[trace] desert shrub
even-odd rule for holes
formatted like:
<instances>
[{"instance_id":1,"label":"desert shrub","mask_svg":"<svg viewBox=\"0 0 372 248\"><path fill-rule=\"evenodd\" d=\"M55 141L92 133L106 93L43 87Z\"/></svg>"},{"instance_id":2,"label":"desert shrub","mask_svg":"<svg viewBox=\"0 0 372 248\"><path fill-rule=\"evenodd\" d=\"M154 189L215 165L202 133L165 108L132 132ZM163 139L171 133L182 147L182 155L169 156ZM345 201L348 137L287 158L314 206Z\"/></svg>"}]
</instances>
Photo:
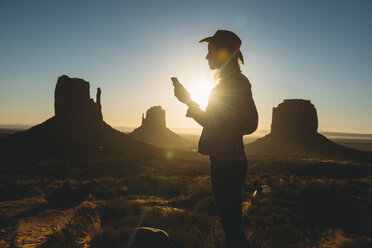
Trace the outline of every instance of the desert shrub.
<instances>
[{"instance_id":1,"label":"desert shrub","mask_svg":"<svg viewBox=\"0 0 372 248\"><path fill-rule=\"evenodd\" d=\"M188 183L187 188L187 194L191 196L200 197L210 196L212 191L209 177L197 177Z\"/></svg>"},{"instance_id":2,"label":"desert shrub","mask_svg":"<svg viewBox=\"0 0 372 248\"><path fill-rule=\"evenodd\" d=\"M195 178L187 184L186 194L188 195L189 199L189 203L190 209L195 209L196 204L200 201L207 197L211 197L212 195L212 190L209 177L199 177Z\"/></svg>"},{"instance_id":3,"label":"desert shrub","mask_svg":"<svg viewBox=\"0 0 372 248\"><path fill-rule=\"evenodd\" d=\"M371 229L371 224L365 220L372 218L372 201L368 198L361 197L359 192L363 191L363 189L354 184L352 181L344 180L328 180L324 182L316 184L300 185L301 197L299 200L302 205L304 221L305 225L324 229L328 227L339 227L348 232L359 234L369 234Z\"/></svg>"},{"instance_id":4,"label":"desert shrub","mask_svg":"<svg viewBox=\"0 0 372 248\"><path fill-rule=\"evenodd\" d=\"M360 236L362 237L356 237L352 239L350 239L343 243L341 248L368 248L372 247L372 238L364 236Z\"/></svg>"},{"instance_id":5,"label":"desert shrub","mask_svg":"<svg viewBox=\"0 0 372 248\"><path fill-rule=\"evenodd\" d=\"M131 188L130 186L129 192L132 194L140 194L156 196L163 197L167 199L178 196L182 192L183 188L183 184L178 180L178 177L166 177L150 174L143 174L138 176Z\"/></svg>"},{"instance_id":6,"label":"desert shrub","mask_svg":"<svg viewBox=\"0 0 372 248\"><path fill-rule=\"evenodd\" d=\"M98 211L97 207L93 204L84 204L74 210L74 214L72 218L66 225L64 228L48 236L46 242L39 247L42 248L74 248L83 247L79 240L89 235L90 236L94 235L98 231L100 227L100 223Z\"/></svg>"},{"instance_id":7,"label":"desert shrub","mask_svg":"<svg viewBox=\"0 0 372 248\"><path fill-rule=\"evenodd\" d=\"M118 198L113 198L106 201L106 203L101 206L101 221L103 225L107 222L112 221L118 221L128 216L139 215L140 215L141 211L141 206L136 203L132 203L128 201L128 200L121 197L116 197Z\"/></svg>"},{"instance_id":8,"label":"desert shrub","mask_svg":"<svg viewBox=\"0 0 372 248\"><path fill-rule=\"evenodd\" d=\"M15 220L7 217L3 216L0 215L0 230L4 229L10 226L15 224L16 222ZM1 232L0 235L1 237Z\"/></svg>"},{"instance_id":9,"label":"desert shrub","mask_svg":"<svg viewBox=\"0 0 372 248\"><path fill-rule=\"evenodd\" d=\"M319 235L327 228L340 228L350 234L367 235L371 229L371 225L367 220L371 218L372 208L370 197L366 194L368 187L368 182L364 181L360 182L360 179L353 179L301 178L291 175L292 176L282 178L274 177L268 181L271 185L271 192L264 194L262 198L255 201L249 209L247 214L244 218L244 222L249 230L254 230L254 234L250 242L259 246L272 247L296 247L296 244L311 245L315 244L320 237Z\"/></svg>"},{"instance_id":10,"label":"desert shrub","mask_svg":"<svg viewBox=\"0 0 372 248\"><path fill-rule=\"evenodd\" d=\"M217 217L211 217L205 214L192 211L186 211L164 207L148 207L139 211L135 210L137 207L132 206L131 203L123 199L117 199L106 203L107 207L106 210L102 210L102 230L98 235L94 237L91 243L91 247L126 247L132 233L136 226L148 226L163 229L168 233L172 244L171 248L206 247L224 247L224 238L222 230ZM104 217L104 212L109 213L109 216Z\"/></svg>"},{"instance_id":11,"label":"desert shrub","mask_svg":"<svg viewBox=\"0 0 372 248\"><path fill-rule=\"evenodd\" d=\"M104 178L97 178L90 181L89 184L92 193L96 198L101 199L109 199L111 198L123 196L127 194L128 190L127 182L123 179L118 179L106 177Z\"/></svg>"},{"instance_id":12,"label":"desert shrub","mask_svg":"<svg viewBox=\"0 0 372 248\"><path fill-rule=\"evenodd\" d=\"M350 236L346 236L345 232L340 229L329 228L322 232L319 236L321 237L315 246L315 247L319 248L324 247L350 248L364 248L371 247L372 245L372 239L371 237L363 236L358 236L354 235Z\"/></svg>"},{"instance_id":13,"label":"desert shrub","mask_svg":"<svg viewBox=\"0 0 372 248\"><path fill-rule=\"evenodd\" d=\"M90 243L90 247L96 248L101 247L103 248L108 247L118 247L122 248L127 246L125 246L129 240L131 234L139 223L141 219L141 215L142 211L141 207L136 203L131 202L126 199L122 197L117 197L108 200L100 207L101 217L101 231L94 237Z\"/></svg>"},{"instance_id":14,"label":"desert shrub","mask_svg":"<svg viewBox=\"0 0 372 248\"><path fill-rule=\"evenodd\" d=\"M27 182L29 181L13 181L1 180L0 183L0 201L15 200L17 200L25 198L34 196L39 197L43 197L43 191L36 185L35 185L33 181Z\"/></svg>"},{"instance_id":15,"label":"desert shrub","mask_svg":"<svg viewBox=\"0 0 372 248\"><path fill-rule=\"evenodd\" d=\"M128 242L130 238L130 236L134 229L133 227L127 226L122 227L118 228L115 226L110 225L106 225L98 235L97 235L91 240L90 245L91 248L104 248L108 247L115 248L121 248L125 247Z\"/></svg>"},{"instance_id":16,"label":"desert shrub","mask_svg":"<svg viewBox=\"0 0 372 248\"><path fill-rule=\"evenodd\" d=\"M81 234L81 230L77 229L72 223L67 223L65 228L58 232L54 233L48 237L46 242L39 247L42 248L63 248L61 247L70 248L78 248L79 246L76 242L76 238L78 238Z\"/></svg>"},{"instance_id":17,"label":"desert shrub","mask_svg":"<svg viewBox=\"0 0 372 248\"><path fill-rule=\"evenodd\" d=\"M164 210L160 208L149 208L144 214L144 218L140 225L147 226L151 226L165 230L169 235L171 242L171 247L183 248L194 247L224 247L224 236L217 217L212 217L205 214L192 211L181 211L177 210L173 211L168 210Z\"/></svg>"},{"instance_id":18,"label":"desert shrub","mask_svg":"<svg viewBox=\"0 0 372 248\"><path fill-rule=\"evenodd\" d=\"M46 187L45 191L47 200L49 205L54 208L61 209L69 208L77 205L81 203L89 194L89 189L87 185L83 183L71 179L67 179L63 181L55 181Z\"/></svg>"},{"instance_id":19,"label":"desert shrub","mask_svg":"<svg viewBox=\"0 0 372 248\"><path fill-rule=\"evenodd\" d=\"M196 203L195 210L197 212L204 213L211 216L215 216L217 215L217 211L215 205L214 200L212 196L208 196L200 200Z\"/></svg>"}]
</instances>

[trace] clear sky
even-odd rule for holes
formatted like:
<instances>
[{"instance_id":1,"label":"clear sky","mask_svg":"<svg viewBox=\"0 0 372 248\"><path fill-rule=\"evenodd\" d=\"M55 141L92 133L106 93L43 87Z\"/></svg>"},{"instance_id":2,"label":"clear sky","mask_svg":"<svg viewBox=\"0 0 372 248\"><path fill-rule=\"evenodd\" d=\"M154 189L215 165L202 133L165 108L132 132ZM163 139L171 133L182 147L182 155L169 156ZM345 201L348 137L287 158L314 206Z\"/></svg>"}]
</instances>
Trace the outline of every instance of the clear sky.
<instances>
[{"instance_id":1,"label":"clear sky","mask_svg":"<svg viewBox=\"0 0 372 248\"><path fill-rule=\"evenodd\" d=\"M101 87L104 120L114 126L140 126L142 112L155 105L161 105L167 112L167 126L172 127L199 127L196 123L185 117L186 108L174 98L170 76L177 76L187 89L199 81L213 82L214 72L209 71L205 57L207 49L206 45L197 43L200 39L213 34L218 29L228 29L238 34L243 43L241 49L246 60L241 71L251 80L253 96L259 112L259 129L270 129L272 108L287 98L302 98L312 100L318 111L319 129L329 131L372 133L372 1L329 1L303 1L299 0L287 1L269 0L255 1L179 1L175 0L169 1L77 1L6 1L0 0L0 124L37 124L54 115L53 94L57 78L64 74L85 79L91 83L91 96L95 96L95 87Z\"/></svg>"}]
</instances>

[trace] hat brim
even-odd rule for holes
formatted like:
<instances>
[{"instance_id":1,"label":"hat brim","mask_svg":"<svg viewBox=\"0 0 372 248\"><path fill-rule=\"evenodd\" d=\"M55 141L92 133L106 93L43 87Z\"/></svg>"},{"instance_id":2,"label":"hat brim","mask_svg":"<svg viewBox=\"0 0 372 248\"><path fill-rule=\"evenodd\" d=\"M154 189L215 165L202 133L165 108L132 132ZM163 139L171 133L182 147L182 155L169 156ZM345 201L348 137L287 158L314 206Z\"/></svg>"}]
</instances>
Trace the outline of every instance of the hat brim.
<instances>
[{"instance_id":1,"label":"hat brim","mask_svg":"<svg viewBox=\"0 0 372 248\"><path fill-rule=\"evenodd\" d=\"M199 41L199 43L209 43L212 39L213 41L214 36L209 36L211 37L207 37Z\"/></svg>"}]
</instances>

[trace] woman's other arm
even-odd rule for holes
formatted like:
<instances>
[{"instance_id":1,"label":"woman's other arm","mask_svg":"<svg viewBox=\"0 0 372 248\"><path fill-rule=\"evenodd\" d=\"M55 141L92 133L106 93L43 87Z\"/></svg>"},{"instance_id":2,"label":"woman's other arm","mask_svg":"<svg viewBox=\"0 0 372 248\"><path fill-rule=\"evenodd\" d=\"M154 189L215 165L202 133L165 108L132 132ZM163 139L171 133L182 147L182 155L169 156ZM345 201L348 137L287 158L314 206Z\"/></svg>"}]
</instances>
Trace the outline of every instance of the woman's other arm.
<instances>
[{"instance_id":1,"label":"woman's other arm","mask_svg":"<svg viewBox=\"0 0 372 248\"><path fill-rule=\"evenodd\" d=\"M244 135L250 134L257 130L258 122L258 115L256 107L253 99L250 84L249 87L245 88L242 92L239 109L237 126L239 131Z\"/></svg>"},{"instance_id":2,"label":"woman's other arm","mask_svg":"<svg viewBox=\"0 0 372 248\"><path fill-rule=\"evenodd\" d=\"M230 123L229 128L231 132L238 133L242 135L252 134L257 129L258 123L258 115L256 107L253 99L251 90L251 86L247 78L244 77L244 83L240 84L238 88L233 90L230 96L231 100L229 101L231 104L228 108L228 117L227 122Z\"/></svg>"}]
</instances>

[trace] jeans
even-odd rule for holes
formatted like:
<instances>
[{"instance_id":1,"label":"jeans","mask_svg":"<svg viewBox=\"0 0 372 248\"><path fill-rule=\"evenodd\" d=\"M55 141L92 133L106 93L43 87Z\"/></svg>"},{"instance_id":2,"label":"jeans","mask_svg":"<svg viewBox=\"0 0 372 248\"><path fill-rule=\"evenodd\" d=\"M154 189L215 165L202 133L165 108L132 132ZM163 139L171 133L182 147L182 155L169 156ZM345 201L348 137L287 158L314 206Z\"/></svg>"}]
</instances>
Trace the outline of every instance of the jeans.
<instances>
[{"instance_id":1,"label":"jeans","mask_svg":"<svg viewBox=\"0 0 372 248\"><path fill-rule=\"evenodd\" d=\"M242 225L242 199L241 195L242 189L247 173L247 160L230 161L226 160L221 160L211 157L210 158L211 163L210 166L210 172L212 189L215 203L225 234L226 244L226 248L246 248L247 245Z\"/></svg>"}]
</instances>

